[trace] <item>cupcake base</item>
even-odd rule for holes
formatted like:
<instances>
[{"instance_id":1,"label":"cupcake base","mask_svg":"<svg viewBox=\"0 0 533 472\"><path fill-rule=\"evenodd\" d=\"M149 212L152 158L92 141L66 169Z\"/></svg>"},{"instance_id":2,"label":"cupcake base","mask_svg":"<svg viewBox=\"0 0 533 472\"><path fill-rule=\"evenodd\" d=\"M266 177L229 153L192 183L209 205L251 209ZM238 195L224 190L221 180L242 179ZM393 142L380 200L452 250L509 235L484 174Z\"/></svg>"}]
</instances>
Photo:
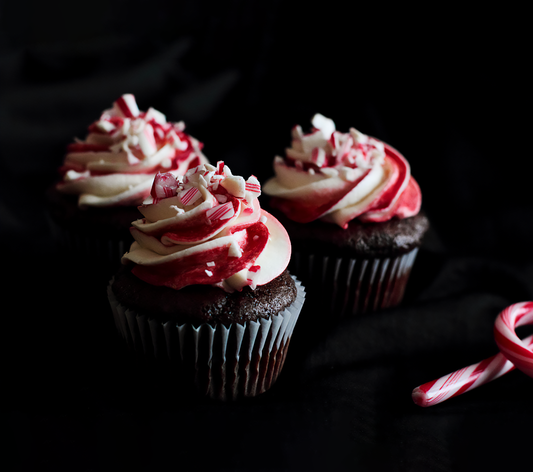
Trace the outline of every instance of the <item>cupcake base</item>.
<instances>
[{"instance_id":1,"label":"cupcake base","mask_svg":"<svg viewBox=\"0 0 533 472\"><path fill-rule=\"evenodd\" d=\"M172 321L162 322L126 308L117 301L112 290L112 282L108 287L108 296L118 333L134 351L148 357L164 362L170 362L173 374L181 376L188 381L192 380L198 394L220 400L234 400L240 397L253 397L266 391L274 384L284 364L291 337L305 298L305 290L299 281L293 277L297 290L296 300L288 307L281 312L266 319L231 324L227 327L222 324L212 325L205 323L195 326L191 323L178 324Z\"/></svg>"},{"instance_id":2,"label":"cupcake base","mask_svg":"<svg viewBox=\"0 0 533 472\"><path fill-rule=\"evenodd\" d=\"M402 300L412 267L419 249L415 248L408 252L394 257L377 257L367 258L363 257L347 258L311 254L295 252L289 266L290 271L299 275L311 294L313 293L321 311L327 312L334 318L368 312L372 312L398 305Z\"/></svg>"}]
</instances>

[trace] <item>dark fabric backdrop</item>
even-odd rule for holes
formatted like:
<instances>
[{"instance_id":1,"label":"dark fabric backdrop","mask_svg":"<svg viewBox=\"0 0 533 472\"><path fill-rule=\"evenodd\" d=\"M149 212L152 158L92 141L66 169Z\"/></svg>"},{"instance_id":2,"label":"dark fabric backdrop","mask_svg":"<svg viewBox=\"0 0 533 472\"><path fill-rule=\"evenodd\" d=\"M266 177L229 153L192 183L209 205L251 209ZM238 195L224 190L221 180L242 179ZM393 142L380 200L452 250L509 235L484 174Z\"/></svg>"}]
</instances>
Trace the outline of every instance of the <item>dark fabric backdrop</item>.
<instances>
[{"instance_id":1,"label":"dark fabric backdrop","mask_svg":"<svg viewBox=\"0 0 533 472\"><path fill-rule=\"evenodd\" d=\"M500 10L468 10L447 5L408 9L403 5L344 3L213 1L93 1L80 3L2 2L0 9L0 229L2 247L3 343L8 349L3 362L4 422L9 438L2 460L17 470L92 471L121 470L311 471L316 470L421 471L511 470L531 465L533 380L519 371L437 406L422 410L411 402L412 388L496 353L491 327L497 314L511 303L533 299L533 213L530 164L531 104L530 35L525 24L526 13L506 5ZM114 331L104 292L86 290L98 275L86 272L84 259L77 261L79 271L64 271L47 232L43 192L56 176L67 142L84 135L87 126L122 93L135 93L141 110L153 106L173 121L185 120L188 132L205 143L205 153L211 161L225 160L235 173L265 180L272 174L271 161L289 144L291 126L299 122L305 129L316 111L332 118L343 132L352 125L393 145L406 156L423 191L423 207L433 225L417 260L403 306L342 321L304 356L297 353L298 328L279 382L268 392L255 399L225 405L187 398L150 368L132 361L123 351Z\"/></svg>"}]
</instances>

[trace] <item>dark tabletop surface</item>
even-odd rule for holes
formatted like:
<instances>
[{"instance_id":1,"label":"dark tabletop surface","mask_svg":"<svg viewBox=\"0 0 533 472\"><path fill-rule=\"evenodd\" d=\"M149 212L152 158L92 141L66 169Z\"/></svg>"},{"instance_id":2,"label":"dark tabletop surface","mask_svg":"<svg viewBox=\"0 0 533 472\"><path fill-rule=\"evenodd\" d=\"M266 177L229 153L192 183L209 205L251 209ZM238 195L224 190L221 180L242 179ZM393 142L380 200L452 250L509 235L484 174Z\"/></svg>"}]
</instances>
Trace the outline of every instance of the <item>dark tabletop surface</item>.
<instances>
[{"instance_id":1,"label":"dark tabletop surface","mask_svg":"<svg viewBox=\"0 0 533 472\"><path fill-rule=\"evenodd\" d=\"M423 11L374 3L372 7L273 1L102 2L96 1L53 9L48 2L4 2L0 8L0 231L2 247L3 345L4 427L9 436L1 461L15 471L192 470L235 471L308 471L315 470L414 471L521 470L531 465L533 379L518 371L444 403L424 409L412 404L412 388L497 353L491 329L498 312L512 303L533 299L533 212L530 168L531 98L524 11L468 11L431 7ZM275 387L258 398L225 404L191 398L155 369L128 356L116 335L104 292L108 274L54 249L46 223L43 193L55 178L67 144L123 93L135 93L141 110L153 106L173 121L185 120L188 132L205 143L204 152L211 161L224 160L237 175L255 174L262 182L272 175L272 159L289 144L291 126L298 123L305 128L316 111L334 119L341 132L353 126L394 146L406 156L423 193L423 207L432 225L419 254L404 303L400 307L341 321L303 356L304 334L297 325L285 367Z\"/></svg>"}]
</instances>

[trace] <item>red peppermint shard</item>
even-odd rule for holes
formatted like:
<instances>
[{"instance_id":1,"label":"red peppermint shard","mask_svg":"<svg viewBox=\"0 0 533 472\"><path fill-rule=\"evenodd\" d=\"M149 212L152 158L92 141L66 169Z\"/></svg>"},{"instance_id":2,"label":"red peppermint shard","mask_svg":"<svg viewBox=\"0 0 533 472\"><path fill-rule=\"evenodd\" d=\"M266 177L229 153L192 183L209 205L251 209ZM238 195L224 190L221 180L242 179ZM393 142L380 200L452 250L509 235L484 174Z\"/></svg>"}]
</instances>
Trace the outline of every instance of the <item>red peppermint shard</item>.
<instances>
[{"instance_id":1,"label":"red peppermint shard","mask_svg":"<svg viewBox=\"0 0 533 472\"><path fill-rule=\"evenodd\" d=\"M196 202L200 197L201 199L201 194L199 190L196 187L192 187L180 193L180 199L181 203L185 206L191 205Z\"/></svg>"},{"instance_id":2,"label":"red peppermint shard","mask_svg":"<svg viewBox=\"0 0 533 472\"><path fill-rule=\"evenodd\" d=\"M130 94L125 94L114 102L117 107L125 118L134 118L138 116L140 112L135 99L134 95Z\"/></svg>"},{"instance_id":3,"label":"red peppermint shard","mask_svg":"<svg viewBox=\"0 0 533 472\"><path fill-rule=\"evenodd\" d=\"M212 222L218 220L223 220L231 218L235 215L234 203L231 201L215 207L209 210L207 210L206 215L208 219Z\"/></svg>"},{"instance_id":4,"label":"red peppermint shard","mask_svg":"<svg viewBox=\"0 0 533 472\"><path fill-rule=\"evenodd\" d=\"M260 193L261 189L261 187L257 180L253 175L252 177L256 180L251 180L251 178L246 182L245 187L245 191L248 191L254 193Z\"/></svg>"},{"instance_id":5,"label":"red peppermint shard","mask_svg":"<svg viewBox=\"0 0 533 472\"><path fill-rule=\"evenodd\" d=\"M177 181L172 173L162 173L158 172L155 177L150 193L153 199L154 204L158 202L162 199L174 196L177 194L177 189L179 185Z\"/></svg>"}]
</instances>

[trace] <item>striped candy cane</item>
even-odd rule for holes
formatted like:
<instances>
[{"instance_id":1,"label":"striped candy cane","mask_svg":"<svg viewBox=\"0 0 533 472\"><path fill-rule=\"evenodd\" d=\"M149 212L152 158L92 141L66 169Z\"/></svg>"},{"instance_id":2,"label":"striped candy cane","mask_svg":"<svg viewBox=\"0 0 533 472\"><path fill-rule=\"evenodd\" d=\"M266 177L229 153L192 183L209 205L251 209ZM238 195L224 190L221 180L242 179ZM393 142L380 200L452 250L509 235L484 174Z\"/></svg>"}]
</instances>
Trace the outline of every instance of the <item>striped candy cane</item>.
<instances>
[{"instance_id":1,"label":"striped candy cane","mask_svg":"<svg viewBox=\"0 0 533 472\"><path fill-rule=\"evenodd\" d=\"M482 385L516 368L533 378L533 335L520 340L515 331L516 327L533 323L533 302L524 302L510 305L500 313L496 319L494 327L494 334L500 353L482 361L415 388L412 393L412 398L415 404L425 407L437 404Z\"/></svg>"}]
</instances>

